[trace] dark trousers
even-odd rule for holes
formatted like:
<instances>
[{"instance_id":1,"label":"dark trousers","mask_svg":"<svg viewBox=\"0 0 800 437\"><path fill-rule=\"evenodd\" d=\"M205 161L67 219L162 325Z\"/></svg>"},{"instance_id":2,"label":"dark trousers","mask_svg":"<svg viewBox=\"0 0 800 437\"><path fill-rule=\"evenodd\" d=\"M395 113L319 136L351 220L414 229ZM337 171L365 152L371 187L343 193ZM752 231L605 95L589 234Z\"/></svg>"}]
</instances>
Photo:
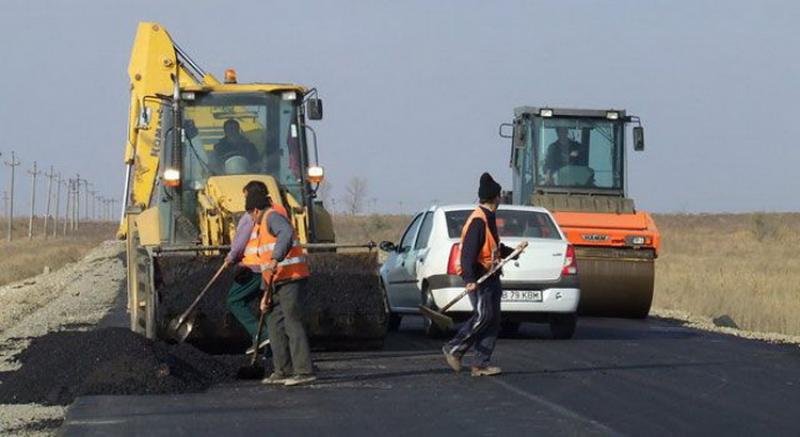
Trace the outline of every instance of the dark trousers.
<instances>
[{"instance_id":1,"label":"dark trousers","mask_svg":"<svg viewBox=\"0 0 800 437\"><path fill-rule=\"evenodd\" d=\"M251 305L253 301L261 297L261 275L248 270L246 271L240 271L229 291L227 299L227 306L229 310L246 330L252 338L256 333L258 322L258 316L254 312ZM262 338L267 338L267 332L262 332Z\"/></svg>"},{"instance_id":2,"label":"dark trousers","mask_svg":"<svg viewBox=\"0 0 800 437\"><path fill-rule=\"evenodd\" d=\"M273 308L268 320L269 334L273 357L273 363L275 372L285 375L308 375L313 373L309 344L306 332L301 319L300 302L307 280L301 280L276 285L273 297Z\"/></svg>"},{"instance_id":3,"label":"dark trousers","mask_svg":"<svg viewBox=\"0 0 800 437\"><path fill-rule=\"evenodd\" d=\"M450 353L462 357L473 345L475 350L475 366L484 367L488 365L499 334L501 325L500 308L502 293L502 289L499 279L491 278L480 285L477 291L468 295L472 303L474 311L471 317L461 328L455 336L446 346Z\"/></svg>"}]
</instances>

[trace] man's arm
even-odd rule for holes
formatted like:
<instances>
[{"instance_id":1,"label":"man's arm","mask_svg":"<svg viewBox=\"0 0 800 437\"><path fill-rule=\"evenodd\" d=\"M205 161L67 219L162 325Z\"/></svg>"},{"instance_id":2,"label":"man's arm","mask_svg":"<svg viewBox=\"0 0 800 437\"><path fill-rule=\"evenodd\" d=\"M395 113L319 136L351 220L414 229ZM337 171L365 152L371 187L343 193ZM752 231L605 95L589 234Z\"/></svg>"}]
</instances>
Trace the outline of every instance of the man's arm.
<instances>
[{"instance_id":1,"label":"man's arm","mask_svg":"<svg viewBox=\"0 0 800 437\"><path fill-rule=\"evenodd\" d=\"M294 232L291 223L283 215L276 213L271 213L268 218L268 227L271 234L275 236L277 240L274 248L272 252L272 259L278 262L283 261L291 248L293 243L292 239Z\"/></svg>"},{"instance_id":2,"label":"man's arm","mask_svg":"<svg viewBox=\"0 0 800 437\"><path fill-rule=\"evenodd\" d=\"M476 260L484 243L485 237L485 225L482 219L474 219L471 223L466 233L461 249L461 258L462 278L467 284L476 282L482 272L477 272L475 269Z\"/></svg>"},{"instance_id":3,"label":"man's arm","mask_svg":"<svg viewBox=\"0 0 800 437\"><path fill-rule=\"evenodd\" d=\"M254 223L252 217L246 213L240 219L237 225L237 229L230 250L225 259L228 264L238 263L242 258L254 226Z\"/></svg>"}]
</instances>

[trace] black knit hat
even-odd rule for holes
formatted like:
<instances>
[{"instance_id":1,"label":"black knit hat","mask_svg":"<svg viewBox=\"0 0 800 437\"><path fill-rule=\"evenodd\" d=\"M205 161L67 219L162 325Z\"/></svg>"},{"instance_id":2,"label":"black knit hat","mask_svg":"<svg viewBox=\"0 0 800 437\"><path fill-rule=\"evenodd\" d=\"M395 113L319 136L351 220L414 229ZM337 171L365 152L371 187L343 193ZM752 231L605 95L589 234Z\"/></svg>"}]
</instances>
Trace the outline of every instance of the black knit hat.
<instances>
[{"instance_id":1,"label":"black knit hat","mask_svg":"<svg viewBox=\"0 0 800 437\"><path fill-rule=\"evenodd\" d=\"M501 186L494 180L490 174L485 172L481 175L479 188L478 192L478 196L481 201L486 201L491 200L499 196L501 192Z\"/></svg>"},{"instance_id":2,"label":"black knit hat","mask_svg":"<svg viewBox=\"0 0 800 437\"><path fill-rule=\"evenodd\" d=\"M265 192L264 194L261 190L252 190L247 193L245 203L245 210L250 211L254 209L258 209L262 210L268 208L270 204Z\"/></svg>"}]
</instances>

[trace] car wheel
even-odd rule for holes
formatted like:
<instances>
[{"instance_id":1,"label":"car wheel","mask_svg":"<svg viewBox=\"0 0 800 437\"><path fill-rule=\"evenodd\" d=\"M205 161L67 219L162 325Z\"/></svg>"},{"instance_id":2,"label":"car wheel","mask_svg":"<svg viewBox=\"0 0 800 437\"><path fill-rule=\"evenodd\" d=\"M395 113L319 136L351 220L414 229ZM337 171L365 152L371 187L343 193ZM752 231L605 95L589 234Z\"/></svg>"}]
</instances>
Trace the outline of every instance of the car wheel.
<instances>
[{"instance_id":1,"label":"car wheel","mask_svg":"<svg viewBox=\"0 0 800 437\"><path fill-rule=\"evenodd\" d=\"M519 322L501 322L501 335L507 336L510 335L515 335L519 330L521 323Z\"/></svg>"},{"instance_id":2,"label":"car wheel","mask_svg":"<svg viewBox=\"0 0 800 437\"><path fill-rule=\"evenodd\" d=\"M391 331L397 331L399 328L402 320L402 316L399 314L392 312L389 314L388 323L388 330Z\"/></svg>"},{"instance_id":3,"label":"car wheel","mask_svg":"<svg viewBox=\"0 0 800 437\"><path fill-rule=\"evenodd\" d=\"M554 339L568 339L572 338L576 329L577 321L577 316L574 314L558 314L551 316L550 323L549 323L551 334Z\"/></svg>"},{"instance_id":4,"label":"car wheel","mask_svg":"<svg viewBox=\"0 0 800 437\"><path fill-rule=\"evenodd\" d=\"M447 333L429 319L427 317L423 317L423 324L425 335L430 338L443 338ZM434 310L438 310L431 292L426 286L422 292L422 301L424 305Z\"/></svg>"}]
</instances>

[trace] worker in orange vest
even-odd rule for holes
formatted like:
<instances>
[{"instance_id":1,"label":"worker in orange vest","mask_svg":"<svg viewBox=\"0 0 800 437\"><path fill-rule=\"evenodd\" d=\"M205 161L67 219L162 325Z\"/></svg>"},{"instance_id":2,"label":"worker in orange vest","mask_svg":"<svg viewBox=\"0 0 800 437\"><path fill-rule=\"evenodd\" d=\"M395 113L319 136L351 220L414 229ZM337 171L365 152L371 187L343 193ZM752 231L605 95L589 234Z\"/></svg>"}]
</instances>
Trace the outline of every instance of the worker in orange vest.
<instances>
[{"instance_id":1,"label":"worker in orange vest","mask_svg":"<svg viewBox=\"0 0 800 437\"><path fill-rule=\"evenodd\" d=\"M310 274L305 253L297 239L296 232L285 209L271 203L261 216L255 232L258 236L258 251L263 279L266 287L273 286L272 302L268 302L266 292L260 303L261 312L271 310L268 320L268 329L271 345L274 371L261 382L265 384L279 384L291 386L309 383L315 380L307 335L301 317L301 310L300 306L307 280Z\"/></svg>"},{"instance_id":2,"label":"worker in orange vest","mask_svg":"<svg viewBox=\"0 0 800 437\"><path fill-rule=\"evenodd\" d=\"M246 214L241 217L237 225L237 229L230 250L225 259L225 265L232 265L237 264L234 280L227 297L227 307L239 322L247 331L252 338L256 335L258 319L249 305L260 296L262 283L260 258L258 256L258 241L254 232L256 224L261 214L268 206L268 189L262 181L252 180L244 187L245 205ZM266 333L257 346L258 350L266 348L270 341ZM251 347L246 351L248 355L256 353L256 347Z\"/></svg>"},{"instance_id":3,"label":"worker in orange vest","mask_svg":"<svg viewBox=\"0 0 800 437\"><path fill-rule=\"evenodd\" d=\"M475 282L504 257L513 253L512 249L500 243L496 222L495 213L499 205L501 196L501 186L487 173L482 173L478 193L480 203L469 217L462 229L461 244L460 273L465 283L474 311L471 317L462 327L453 339L444 345L443 352L448 365L456 372L461 371L463 355L474 345L476 360L471 370L472 376L488 376L500 374L501 368L489 364L501 326L500 309L502 290L499 271L480 284Z\"/></svg>"}]
</instances>

